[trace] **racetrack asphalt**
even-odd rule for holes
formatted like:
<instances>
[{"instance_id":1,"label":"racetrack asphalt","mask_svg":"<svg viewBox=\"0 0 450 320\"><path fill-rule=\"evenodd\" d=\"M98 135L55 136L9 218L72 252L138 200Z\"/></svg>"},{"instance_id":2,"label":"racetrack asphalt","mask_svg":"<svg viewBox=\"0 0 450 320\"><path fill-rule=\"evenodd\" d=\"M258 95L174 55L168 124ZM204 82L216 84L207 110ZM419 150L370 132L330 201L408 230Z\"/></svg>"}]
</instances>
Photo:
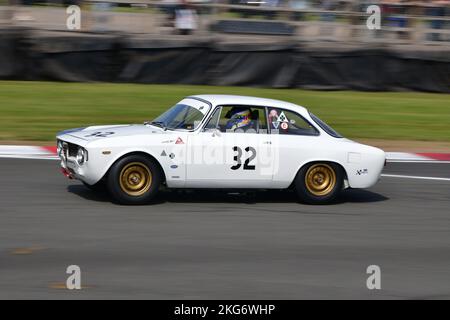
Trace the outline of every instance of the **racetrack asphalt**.
<instances>
[{"instance_id":1,"label":"racetrack asphalt","mask_svg":"<svg viewBox=\"0 0 450 320\"><path fill-rule=\"evenodd\" d=\"M112 204L105 194L96 194L75 181L68 181L59 172L57 161L0 159L0 299L82 299L86 298L107 299L113 298L136 299L312 299L316 298L365 299L450 299L450 181L442 181L385 177L374 187L367 190L345 190L337 204L317 206L299 204L290 192L269 191L252 194L233 194L199 191L185 193L165 192L156 205L129 207ZM450 178L450 163L421 164L407 163L389 163L385 170L385 174L392 174ZM64 289L69 264L81 267L83 289L71 291ZM381 290L368 290L366 286L366 267L377 264L381 269Z\"/></svg>"}]
</instances>

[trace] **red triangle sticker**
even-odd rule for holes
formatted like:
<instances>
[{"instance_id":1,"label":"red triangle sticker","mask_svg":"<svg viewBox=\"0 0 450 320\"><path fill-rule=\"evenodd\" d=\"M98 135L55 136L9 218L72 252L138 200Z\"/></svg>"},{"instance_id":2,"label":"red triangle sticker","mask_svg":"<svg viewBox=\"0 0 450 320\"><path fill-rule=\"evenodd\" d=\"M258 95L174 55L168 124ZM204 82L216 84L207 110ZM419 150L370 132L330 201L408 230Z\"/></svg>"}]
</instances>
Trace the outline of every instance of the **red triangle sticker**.
<instances>
[{"instance_id":1,"label":"red triangle sticker","mask_svg":"<svg viewBox=\"0 0 450 320\"><path fill-rule=\"evenodd\" d=\"M178 138L175 143L176 144L184 144L183 140L179 137Z\"/></svg>"}]
</instances>

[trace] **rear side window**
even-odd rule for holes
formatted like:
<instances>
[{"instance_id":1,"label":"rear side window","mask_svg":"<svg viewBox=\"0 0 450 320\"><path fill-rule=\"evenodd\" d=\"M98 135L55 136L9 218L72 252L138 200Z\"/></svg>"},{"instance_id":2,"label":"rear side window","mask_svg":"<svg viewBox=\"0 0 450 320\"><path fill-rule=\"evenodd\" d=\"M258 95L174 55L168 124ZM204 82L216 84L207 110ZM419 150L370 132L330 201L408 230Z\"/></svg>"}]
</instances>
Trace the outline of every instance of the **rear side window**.
<instances>
[{"instance_id":1,"label":"rear side window","mask_svg":"<svg viewBox=\"0 0 450 320\"><path fill-rule=\"evenodd\" d=\"M300 115L292 111L282 109L274 108L268 108L268 116L271 133L277 134L298 135L314 136L319 135L319 131Z\"/></svg>"},{"instance_id":2,"label":"rear side window","mask_svg":"<svg viewBox=\"0 0 450 320\"><path fill-rule=\"evenodd\" d=\"M315 122L327 133L332 136L336 138L343 138L343 136L341 135L328 125L323 121L313 114L311 113L309 113L314 122Z\"/></svg>"}]
</instances>

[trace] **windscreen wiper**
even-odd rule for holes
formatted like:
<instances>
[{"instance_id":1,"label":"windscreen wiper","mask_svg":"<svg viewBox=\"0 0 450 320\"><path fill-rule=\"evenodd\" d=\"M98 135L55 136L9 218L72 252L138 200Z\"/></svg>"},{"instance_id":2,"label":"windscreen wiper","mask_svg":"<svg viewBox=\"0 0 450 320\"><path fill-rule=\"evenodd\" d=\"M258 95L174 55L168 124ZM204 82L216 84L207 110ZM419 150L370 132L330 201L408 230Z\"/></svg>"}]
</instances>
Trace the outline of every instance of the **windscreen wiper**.
<instances>
[{"instance_id":1,"label":"windscreen wiper","mask_svg":"<svg viewBox=\"0 0 450 320\"><path fill-rule=\"evenodd\" d=\"M162 121L150 121L152 122L147 122L144 124L149 124L157 126L163 128L165 131L167 128L164 122Z\"/></svg>"}]
</instances>

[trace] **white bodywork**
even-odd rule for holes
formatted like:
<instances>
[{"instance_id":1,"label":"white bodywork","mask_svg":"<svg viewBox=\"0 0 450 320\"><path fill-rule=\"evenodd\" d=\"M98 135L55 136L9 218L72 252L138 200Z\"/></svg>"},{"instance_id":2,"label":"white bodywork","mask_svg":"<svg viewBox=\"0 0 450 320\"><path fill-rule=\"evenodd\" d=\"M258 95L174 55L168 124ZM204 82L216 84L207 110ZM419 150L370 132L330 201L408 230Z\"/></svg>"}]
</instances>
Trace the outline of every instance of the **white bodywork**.
<instances>
[{"instance_id":1,"label":"white bodywork","mask_svg":"<svg viewBox=\"0 0 450 320\"><path fill-rule=\"evenodd\" d=\"M151 125L129 125L99 126L64 132L59 135L56 139L85 148L88 152L88 160L81 167L72 155L62 160L62 167L70 172L71 176L92 185L100 181L119 158L131 153L143 153L154 158L160 165L165 175L166 184L170 188L246 188L279 189L288 188L294 180L299 169L307 163L318 161L327 161L336 163L342 166L346 175L345 187L364 188L372 186L378 181L385 162L385 153L380 149L357 143L347 139L332 137L316 124L306 109L297 105L281 101L251 97L220 95L201 95L186 98L180 102L202 110L206 114L201 124L193 131L164 129ZM311 123L319 132L318 136L282 135L266 133L250 133L220 132L203 129L215 108L224 105L241 105L283 109L295 112ZM234 146L243 150L248 147L254 148L257 155L248 163L255 166L254 170L230 170L236 162ZM243 160L248 159L244 151Z\"/></svg>"}]
</instances>

